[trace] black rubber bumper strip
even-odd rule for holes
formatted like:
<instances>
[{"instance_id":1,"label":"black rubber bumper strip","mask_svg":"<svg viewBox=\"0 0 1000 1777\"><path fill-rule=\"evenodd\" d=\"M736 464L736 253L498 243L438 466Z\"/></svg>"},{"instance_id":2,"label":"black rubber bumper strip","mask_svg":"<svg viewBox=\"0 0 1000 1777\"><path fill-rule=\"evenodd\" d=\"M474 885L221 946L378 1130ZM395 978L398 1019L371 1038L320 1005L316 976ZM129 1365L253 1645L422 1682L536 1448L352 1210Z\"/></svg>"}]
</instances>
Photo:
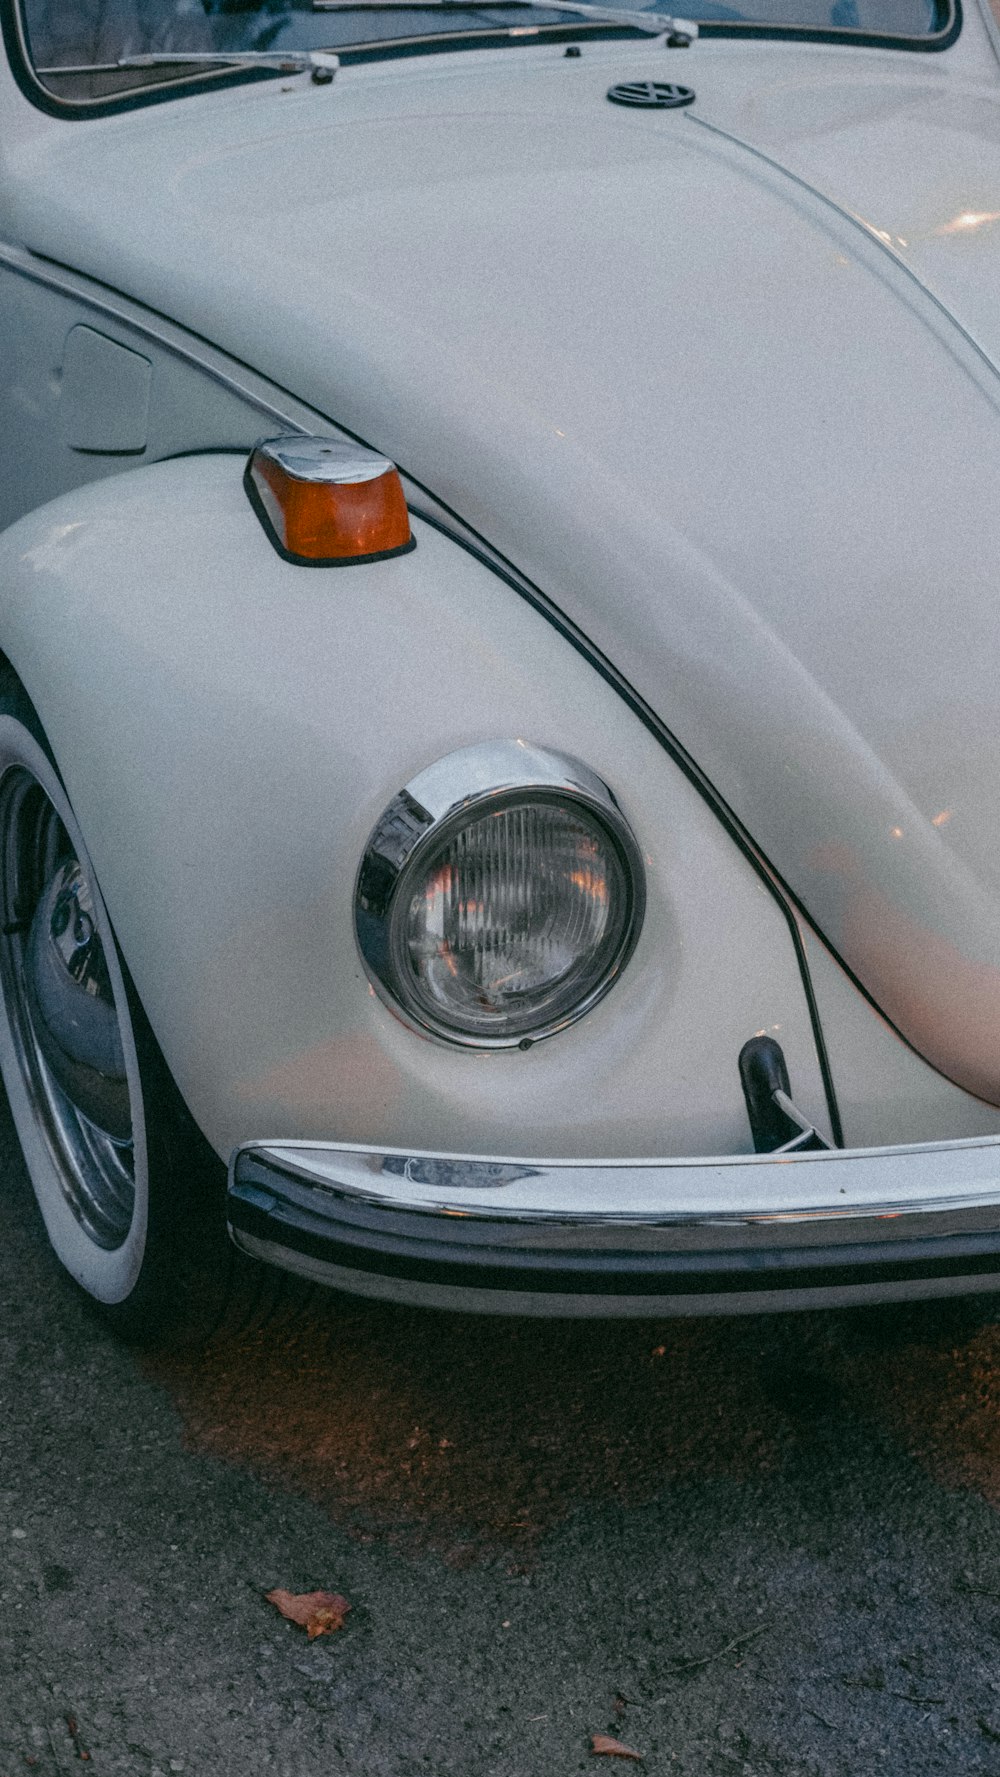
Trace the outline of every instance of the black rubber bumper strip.
<instances>
[{"instance_id":1,"label":"black rubber bumper strip","mask_svg":"<svg viewBox=\"0 0 1000 1777\"><path fill-rule=\"evenodd\" d=\"M851 1245L672 1253L512 1250L401 1236L372 1228L357 1228L326 1213L315 1214L276 1194L280 1186L273 1173L244 1162L227 1198L232 1230L336 1267L387 1277L456 1288L548 1294L615 1296L725 1294L836 1288L1000 1274L1000 1231Z\"/></svg>"}]
</instances>

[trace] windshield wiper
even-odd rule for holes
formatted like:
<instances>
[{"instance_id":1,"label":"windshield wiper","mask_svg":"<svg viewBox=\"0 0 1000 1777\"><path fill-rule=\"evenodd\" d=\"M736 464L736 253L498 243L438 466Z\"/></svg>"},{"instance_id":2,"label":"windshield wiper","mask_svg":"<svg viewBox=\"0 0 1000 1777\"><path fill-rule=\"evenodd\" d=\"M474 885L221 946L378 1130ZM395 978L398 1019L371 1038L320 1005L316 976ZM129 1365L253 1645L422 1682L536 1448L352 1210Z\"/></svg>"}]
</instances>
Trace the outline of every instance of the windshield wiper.
<instances>
[{"instance_id":1,"label":"windshield wiper","mask_svg":"<svg viewBox=\"0 0 1000 1777\"><path fill-rule=\"evenodd\" d=\"M592 17L603 22L623 23L653 35L664 35L671 47L686 47L698 37L698 25L693 21L658 12L630 10L609 6L592 5L582 0L534 0L539 7ZM531 0L519 0L519 3L531 4Z\"/></svg>"},{"instance_id":2,"label":"windshield wiper","mask_svg":"<svg viewBox=\"0 0 1000 1777\"><path fill-rule=\"evenodd\" d=\"M109 66L116 68L140 68L175 65L179 67L193 66L206 69L214 65L222 67L271 69L284 73L310 72L315 84L330 84L340 66L340 58L332 52L317 50L287 50L283 51L263 51L149 52L122 57Z\"/></svg>"},{"instance_id":3,"label":"windshield wiper","mask_svg":"<svg viewBox=\"0 0 1000 1777\"><path fill-rule=\"evenodd\" d=\"M657 36L664 35L670 47L684 47L698 37L698 25L693 21L655 11L633 10L607 5L590 4L588 0L312 0L313 11L366 11L379 12L396 8L414 11L439 11L476 12L525 8L531 10L555 10L614 24L622 24Z\"/></svg>"},{"instance_id":4,"label":"windshield wiper","mask_svg":"<svg viewBox=\"0 0 1000 1777\"><path fill-rule=\"evenodd\" d=\"M386 10L481 12L512 9L557 11L612 24L621 24L657 36L663 36L669 47L686 47L699 36L696 22L656 11L634 10L608 5L591 4L589 0L312 0L313 11L382 12ZM214 68L261 69L290 74L309 72L315 84L331 84L341 64L338 54L324 50L245 51L146 52L121 57L109 63L56 66L36 69L39 76L75 76L163 66L210 71Z\"/></svg>"}]
</instances>

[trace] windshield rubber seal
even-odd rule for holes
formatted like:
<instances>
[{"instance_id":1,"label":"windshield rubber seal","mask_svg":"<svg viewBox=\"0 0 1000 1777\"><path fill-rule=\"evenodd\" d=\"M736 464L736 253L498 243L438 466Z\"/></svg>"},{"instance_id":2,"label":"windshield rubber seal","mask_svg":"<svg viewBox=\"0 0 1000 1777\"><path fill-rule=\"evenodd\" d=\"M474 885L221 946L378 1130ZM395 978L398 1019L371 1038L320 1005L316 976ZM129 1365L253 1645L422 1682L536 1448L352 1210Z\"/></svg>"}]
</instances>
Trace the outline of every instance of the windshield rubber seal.
<instances>
[{"instance_id":1,"label":"windshield rubber seal","mask_svg":"<svg viewBox=\"0 0 1000 1777\"><path fill-rule=\"evenodd\" d=\"M288 79L288 75L272 69L230 67L213 73L193 72L96 100L62 100L44 85L32 66L19 0L0 0L0 29L11 72L22 94L44 114L72 121L111 116L157 104L264 80ZM583 18L557 25L541 25L526 32L523 26L452 31L335 47L344 65L475 48L513 48L586 39L602 41L649 41L646 32ZM915 37L845 29L717 21L699 23L700 37L812 43L933 53L950 48L962 29L962 0L936 0L944 22L936 33Z\"/></svg>"},{"instance_id":2,"label":"windshield rubber seal","mask_svg":"<svg viewBox=\"0 0 1000 1777\"><path fill-rule=\"evenodd\" d=\"M960 35L962 24L961 0L937 0L937 10L943 21L938 31L917 37L883 34L859 30L746 23L738 21L707 21L699 24L699 37L780 41L796 41L878 48L904 49L921 53L936 53L950 48Z\"/></svg>"},{"instance_id":3,"label":"windshield rubber seal","mask_svg":"<svg viewBox=\"0 0 1000 1777\"><path fill-rule=\"evenodd\" d=\"M268 79L287 79L288 75L276 70L255 68L227 68L208 73L196 73L134 88L105 99L72 101L62 100L46 86L34 70L28 49L18 0L0 0L0 32L12 75L20 91L35 108L47 115L72 121L109 116L201 92L224 90L236 83L258 82Z\"/></svg>"}]
</instances>

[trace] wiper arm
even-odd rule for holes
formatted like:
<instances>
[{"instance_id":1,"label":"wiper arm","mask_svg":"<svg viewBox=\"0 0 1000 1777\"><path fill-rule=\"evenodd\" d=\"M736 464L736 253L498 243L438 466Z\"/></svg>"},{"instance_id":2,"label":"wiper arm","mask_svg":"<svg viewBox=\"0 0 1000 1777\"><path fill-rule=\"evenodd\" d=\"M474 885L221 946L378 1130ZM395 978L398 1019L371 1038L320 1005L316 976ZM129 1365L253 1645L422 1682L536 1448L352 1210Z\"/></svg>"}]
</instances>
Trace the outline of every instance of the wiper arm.
<instances>
[{"instance_id":1,"label":"wiper arm","mask_svg":"<svg viewBox=\"0 0 1000 1777\"><path fill-rule=\"evenodd\" d=\"M313 11L347 11L380 12L393 9L468 12L503 10L510 8L553 10L612 24L622 24L658 36L663 34L669 47L685 47L698 37L697 23L656 11L636 10L593 4L588 0L312 0ZM341 64L339 56L330 50L287 50L263 51L208 51L146 52L121 57L110 63L55 66L36 70L43 76L91 74L152 67L262 69L288 74L310 72L314 84L331 84Z\"/></svg>"},{"instance_id":2,"label":"wiper arm","mask_svg":"<svg viewBox=\"0 0 1000 1777\"><path fill-rule=\"evenodd\" d=\"M112 66L116 68L139 68L174 65L181 67L192 65L198 68L215 66L271 69L284 73L310 72L315 84L330 84L340 66L340 58L332 52L317 50L287 50L283 51L250 51L162 52L142 53L118 58Z\"/></svg>"},{"instance_id":3,"label":"wiper arm","mask_svg":"<svg viewBox=\"0 0 1000 1777\"><path fill-rule=\"evenodd\" d=\"M656 35L665 35L671 47L687 46L699 36L696 22L655 11L631 10L610 5L589 4L589 0L312 0L313 11L380 11L398 8L415 11L434 10L468 12L502 10L514 7L536 10L556 10L609 23L619 23Z\"/></svg>"},{"instance_id":4,"label":"wiper arm","mask_svg":"<svg viewBox=\"0 0 1000 1777\"><path fill-rule=\"evenodd\" d=\"M672 47L686 46L698 37L698 25L693 21L654 11L634 10L590 4L587 0L533 0L536 5L543 8L587 16L607 22L620 22L654 35L665 35ZM532 0L521 0L530 4Z\"/></svg>"}]
</instances>

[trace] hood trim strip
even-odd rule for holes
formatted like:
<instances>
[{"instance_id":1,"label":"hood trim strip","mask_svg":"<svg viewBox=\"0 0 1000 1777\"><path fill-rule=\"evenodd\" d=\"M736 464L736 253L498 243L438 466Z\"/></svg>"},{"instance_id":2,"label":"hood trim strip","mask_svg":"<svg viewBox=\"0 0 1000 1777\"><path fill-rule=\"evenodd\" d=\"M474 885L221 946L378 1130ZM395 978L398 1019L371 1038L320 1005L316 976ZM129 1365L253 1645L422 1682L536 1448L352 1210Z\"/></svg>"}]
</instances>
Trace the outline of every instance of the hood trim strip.
<instances>
[{"instance_id":1,"label":"hood trim strip","mask_svg":"<svg viewBox=\"0 0 1000 1777\"><path fill-rule=\"evenodd\" d=\"M694 113L686 112L684 120L715 136L764 165L782 180L790 183L860 233L885 256L945 322L948 333L957 334L989 374L990 385L1000 384L1000 371L993 359L946 304L872 223L840 203L829 194L746 140ZM993 403L1000 409L1000 394Z\"/></svg>"}]
</instances>

